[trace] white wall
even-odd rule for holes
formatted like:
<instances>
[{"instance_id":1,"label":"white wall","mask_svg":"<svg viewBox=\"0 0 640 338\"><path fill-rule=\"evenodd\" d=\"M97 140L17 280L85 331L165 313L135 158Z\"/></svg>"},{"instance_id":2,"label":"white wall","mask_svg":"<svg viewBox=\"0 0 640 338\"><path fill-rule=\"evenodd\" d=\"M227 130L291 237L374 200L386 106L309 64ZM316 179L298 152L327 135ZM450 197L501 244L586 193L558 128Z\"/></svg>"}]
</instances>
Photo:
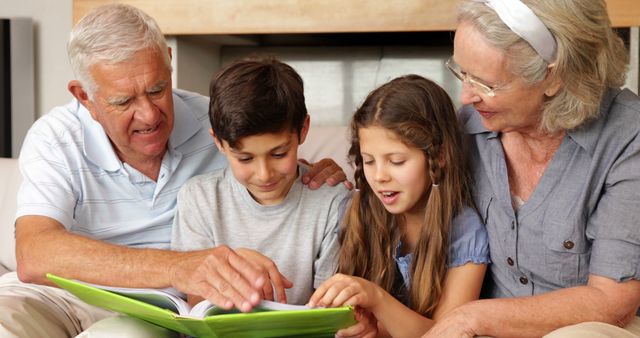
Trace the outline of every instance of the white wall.
<instances>
[{"instance_id":1,"label":"white wall","mask_svg":"<svg viewBox=\"0 0 640 338\"><path fill-rule=\"evenodd\" d=\"M35 86L35 104L36 116L41 116L53 107L67 103L72 98L66 88L68 81L73 78L66 54L66 42L72 26L72 0L0 0L0 17L30 17L34 20Z\"/></svg>"}]
</instances>

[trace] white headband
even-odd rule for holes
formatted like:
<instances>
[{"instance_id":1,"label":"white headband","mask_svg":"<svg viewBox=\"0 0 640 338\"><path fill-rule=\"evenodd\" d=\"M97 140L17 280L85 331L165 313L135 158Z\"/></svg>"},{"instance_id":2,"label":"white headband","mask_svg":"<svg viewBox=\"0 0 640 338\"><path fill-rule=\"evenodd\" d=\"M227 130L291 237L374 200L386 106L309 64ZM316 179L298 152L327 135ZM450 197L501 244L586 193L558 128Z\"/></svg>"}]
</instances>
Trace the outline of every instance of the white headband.
<instances>
[{"instance_id":1,"label":"white headband","mask_svg":"<svg viewBox=\"0 0 640 338\"><path fill-rule=\"evenodd\" d=\"M555 62L557 45L556 41L551 33L541 20L535 14L530 8L519 0L472 0L476 2L485 3L495 11L503 22L515 33L530 44L545 61L551 63Z\"/></svg>"}]
</instances>

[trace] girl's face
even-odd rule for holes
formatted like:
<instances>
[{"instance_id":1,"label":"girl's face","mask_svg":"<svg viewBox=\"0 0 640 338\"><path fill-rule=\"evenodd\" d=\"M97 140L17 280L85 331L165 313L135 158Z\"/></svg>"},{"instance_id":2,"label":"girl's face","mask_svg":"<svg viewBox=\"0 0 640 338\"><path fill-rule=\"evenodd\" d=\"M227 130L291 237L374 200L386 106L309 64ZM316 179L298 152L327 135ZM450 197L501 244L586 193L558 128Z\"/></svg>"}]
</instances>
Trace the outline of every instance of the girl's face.
<instances>
[{"instance_id":1,"label":"girl's face","mask_svg":"<svg viewBox=\"0 0 640 338\"><path fill-rule=\"evenodd\" d=\"M365 178L373 191L383 204L387 211L393 214L410 214L422 215L426 204L426 195L427 188L431 183L429 178L425 155L422 151L416 148L407 146L395 133L379 126L372 126L358 129L359 140Z\"/></svg>"},{"instance_id":2,"label":"girl's face","mask_svg":"<svg viewBox=\"0 0 640 338\"><path fill-rule=\"evenodd\" d=\"M500 132L508 132L515 131L524 132L537 130L542 112L544 100L545 81L533 86L527 84L520 78L512 74L507 68L508 64L505 54L500 50L490 45L481 34L469 23L462 22L457 28L454 40L454 51L453 60L464 74L487 85L500 88L495 91L495 96L491 97L469 84L463 83L462 88L461 100L462 104L471 104L478 111L484 127L491 131Z\"/></svg>"}]
</instances>

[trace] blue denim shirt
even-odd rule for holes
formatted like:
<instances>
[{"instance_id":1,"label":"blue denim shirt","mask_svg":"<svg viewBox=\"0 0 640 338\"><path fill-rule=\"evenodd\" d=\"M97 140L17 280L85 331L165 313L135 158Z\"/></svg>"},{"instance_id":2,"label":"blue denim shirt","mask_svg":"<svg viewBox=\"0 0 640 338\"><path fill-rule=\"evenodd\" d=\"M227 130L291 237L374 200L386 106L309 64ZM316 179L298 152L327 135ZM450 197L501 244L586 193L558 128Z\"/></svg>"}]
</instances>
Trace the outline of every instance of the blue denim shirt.
<instances>
[{"instance_id":1,"label":"blue denim shirt","mask_svg":"<svg viewBox=\"0 0 640 338\"><path fill-rule=\"evenodd\" d=\"M516 213L512 208L506 162L499 134L485 130L476 111L471 107L463 107L460 116L470 137L470 150L475 186L474 199L488 231L492 263L489 272L492 281L485 290L487 296L494 298L534 295L563 288L586 284L591 273L620 281L640 278L640 98L627 90L610 89L602 101L598 118L574 130L567 132L561 145L554 155L530 198Z\"/></svg>"}]
</instances>

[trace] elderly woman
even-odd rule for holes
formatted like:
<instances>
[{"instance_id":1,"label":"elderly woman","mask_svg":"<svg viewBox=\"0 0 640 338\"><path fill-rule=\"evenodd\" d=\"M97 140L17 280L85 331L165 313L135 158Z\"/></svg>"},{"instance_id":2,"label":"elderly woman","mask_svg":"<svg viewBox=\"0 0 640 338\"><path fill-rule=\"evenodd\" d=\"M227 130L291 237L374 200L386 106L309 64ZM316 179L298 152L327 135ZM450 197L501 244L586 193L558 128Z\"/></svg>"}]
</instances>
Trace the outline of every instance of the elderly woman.
<instances>
[{"instance_id":1,"label":"elderly woman","mask_svg":"<svg viewBox=\"0 0 640 338\"><path fill-rule=\"evenodd\" d=\"M424 337L523 336L542 336L554 330L548 337L586 336L585 332L601 332L599 336L632 337L640 333L640 320L636 316L640 300L640 100L634 93L617 88L624 84L628 57L622 41L611 28L604 0L463 0L459 11L453 56L446 65L463 83L461 116L470 135L476 189L474 199L489 232L492 265L485 288L485 299L469 303L449 312Z\"/></svg>"}]
</instances>

